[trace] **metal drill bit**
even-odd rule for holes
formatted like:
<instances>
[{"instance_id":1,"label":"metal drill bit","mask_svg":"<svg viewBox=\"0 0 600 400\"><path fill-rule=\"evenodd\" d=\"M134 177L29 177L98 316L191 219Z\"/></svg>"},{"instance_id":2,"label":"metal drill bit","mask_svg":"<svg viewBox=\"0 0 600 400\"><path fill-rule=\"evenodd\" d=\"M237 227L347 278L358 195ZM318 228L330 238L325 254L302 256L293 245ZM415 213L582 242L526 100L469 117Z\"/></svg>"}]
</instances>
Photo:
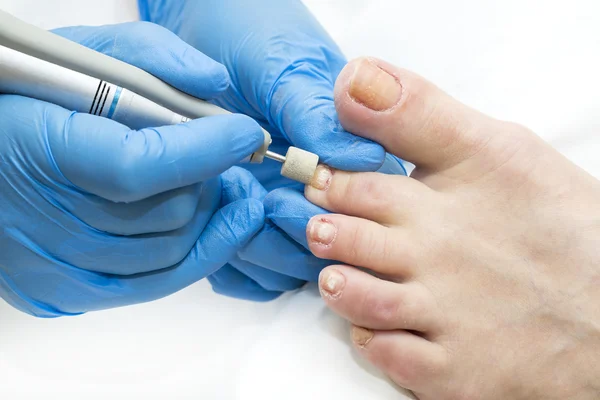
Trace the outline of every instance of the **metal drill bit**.
<instances>
[{"instance_id":1,"label":"metal drill bit","mask_svg":"<svg viewBox=\"0 0 600 400\"><path fill-rule=\"evenodd\" d=\"M265 157L283 163L287 162L286 161L286 157L277 153L267 150L265 154Z\"/></svg>"}]
</instances>

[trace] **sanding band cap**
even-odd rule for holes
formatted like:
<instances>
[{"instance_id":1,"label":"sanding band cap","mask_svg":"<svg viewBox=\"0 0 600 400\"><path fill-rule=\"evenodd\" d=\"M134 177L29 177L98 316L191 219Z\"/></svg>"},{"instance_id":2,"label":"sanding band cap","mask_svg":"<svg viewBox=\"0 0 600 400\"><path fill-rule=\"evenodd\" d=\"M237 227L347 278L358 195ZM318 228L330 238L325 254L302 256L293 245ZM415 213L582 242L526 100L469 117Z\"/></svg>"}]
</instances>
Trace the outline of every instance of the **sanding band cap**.
<instances>
[{"instance_id":1,"label":"sanding band cap","mask_svg":"<svg viewBox=\"0 0 600 400\"><path fill-rule=\"evenodd\" d=\"M318 165L319 161L318 155L295 147L289 147L286 156L286 161L282 164L281 175L291 179L308 185L311 181Z\"/></svg>"}]
</instances>

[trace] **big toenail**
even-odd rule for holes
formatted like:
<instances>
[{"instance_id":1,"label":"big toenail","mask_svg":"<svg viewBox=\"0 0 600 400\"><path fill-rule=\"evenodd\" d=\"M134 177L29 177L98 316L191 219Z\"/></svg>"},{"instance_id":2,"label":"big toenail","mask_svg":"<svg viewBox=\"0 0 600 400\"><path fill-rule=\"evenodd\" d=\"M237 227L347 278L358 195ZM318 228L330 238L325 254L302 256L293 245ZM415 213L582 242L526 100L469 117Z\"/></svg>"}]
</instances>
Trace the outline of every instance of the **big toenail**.
<instances>
[{"instance_id":1,"label":"big toenail","mask_svg":"<svg viewBox=\"0 0 600 400\"><path fill-rule=\"evenodd\" d=\"M355 344L359 347L363 348L373 339L374 335L373 331L366 329L361 327L353 326L352 331L352 339Z\"/></svg>"},{"instance_id":2,"label":"big toenail","mask_svg":"<svg viewBox=\"0 0 600 400\"><path fill-rule=\"evenodd\" d=\"M327 190L331 182L332 176L333 175L331 169L324 165L319 165L316 170L310 183L313 188L320 190Z\"/></svg>"},{"instance_id":3,"label":"big toenail","mask_svg":"<svg viewBox=\"0 0 600 400\"><path fill-rule=\"evenodd\" d=\"M334 241L337 234L337 228L331 222L324 218L316 218L309 222L308 230L310 239L314 242L324 245L330 245Z\"/></svg>"},{"instance_id":4,"label":"big toenail","mask_svg":"<svg viewBox=\"0 0 600 400\"><path fill-rule=\"evenodd\" d=\"M402 88L397 79L365 58L357 66L350 82L349 91L349 95L357 102L375 111L383 111L392 108L400 99L402 92Z\"/></svg>"},{"instance_id":5,"label":"big toenail","mask_svg":"<svg viewBox=\"0 0 600 400\"><path fill-rule=\"evenodd\" d=\"M320 281L320 287L323 292L330 297L336 298L340 295L342 291L345 286L345 278L342 274L337 271L333 270L325 270L322 275Z\"/></svg>"}]
</instances>

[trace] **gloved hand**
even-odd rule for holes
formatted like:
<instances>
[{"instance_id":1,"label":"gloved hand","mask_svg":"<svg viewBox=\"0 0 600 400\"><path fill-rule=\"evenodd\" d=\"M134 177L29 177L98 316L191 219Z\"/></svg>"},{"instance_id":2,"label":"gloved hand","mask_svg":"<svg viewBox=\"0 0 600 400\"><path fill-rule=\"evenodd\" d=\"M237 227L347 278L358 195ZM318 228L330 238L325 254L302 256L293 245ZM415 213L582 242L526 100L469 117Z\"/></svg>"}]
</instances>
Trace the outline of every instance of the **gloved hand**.
<instances>
[{"instance_id":1,"label":"gloved hand","mask_svg":"<svg viewBox=\"0 0 600 400\"><path fill-rule=\"evenodd\" d=\"M205 118L182 125L133 131L111 120L85 114L74 113L52 104L14 95L0 95L0 296L20 310L41 317L55 317L149 301L171 294L215 272L244 247L264 224L263 204L255 199L237 197L230 189L252 184L245 172L234 168L223 178L220 174L260 147L263 137L258 124L248 117L237 115ZM225 68L187 45L166 29L147 23L135 23L95 28L60 29L57 33L142 68L193 96L210 99L227 88L229 79Z\"/></svg>"},{"instance_id":2,"label":"gloved hand","mask_svg":"<svg viewBox=\"0 0 600 400\"><path fill-rule=\"evenodd\" d=\"M255 180L246 179L249 184L234 187L228 183L223 184L226 189L225 201L232 201L226 197L239 198L253 198L265 202L271 212L261 230L227 265L208 277L215 291L228 296L258 301L266 301L277 297L284 292L297 289L309 281L315 281L320 271L331 263L315 257L308 251L305 235L306 224L312 216L326 211L306 201L299 191L290 189L276 190L267 195L267 191Z\"/></svg>"},{"instance_id":3,"label":"gloved hand","mask_svg":"<svg viewBox=\"0 0 600 400\"><path fill-rule=\"evenodd\" d=\"M274 137L273 149L284 153L290 144L318 154L322 162L339 169L355 171L374 171L381 167L385 157L385 151L380 145L344 131L339 122L333 101L334 82L347 61L337 46L300 0L138 0L142 19L157 23L175 32L188 43L226 66L232 79L232 86L214 102L228 109L246 114L261 122ZM265 166L250 166L251 170L268 190L292 184L279 175L280 164L266 160ZM403 169L398 165L399 173Z\"/></svg>"},{"instance_id":4,"label":"gloved hand","mask_svg":"<svg viewBox=\"0 0 600 400\"><path fill-rule=\"evenodd\" d=\"M138 0L142 19L158 23L172 30L189 43L226 66L232 78L232 85L224 96L220 96L214 102L230 110L244 113L256 119L273 135L273 150L284 154L290 144L319 154L321 161L339 169L358 171L373 171L381 167L381 172L406 174L402 164L377 144L344 131L338 120L333 101L334 82L347 61L336 45L300 0ZM211 279L216 291L233 296L258 300L274 297L282 291L297 288L307 280L315 280L324 261L313 259L309 252L268 219L260 234L252 241L249 249L240 252L235 260ZM299 185L280 176L280 164L266 159L265 164L246 166L268 190L284 187L301 189ZM257 295L255 291L244 291L243 287L255 287L257 283L273 293ZM309 220L309 215L297 215L296 222ZM309 206L294 203L297 210L309 210ZM273 217L285 208L276 208ZM262 200L266 193L254 197ZM290 279L286 274L302 280ZM303 199L293 197L298 203ZM276 274L268 270L281 272Z\"/></svg>"}]
</instances>

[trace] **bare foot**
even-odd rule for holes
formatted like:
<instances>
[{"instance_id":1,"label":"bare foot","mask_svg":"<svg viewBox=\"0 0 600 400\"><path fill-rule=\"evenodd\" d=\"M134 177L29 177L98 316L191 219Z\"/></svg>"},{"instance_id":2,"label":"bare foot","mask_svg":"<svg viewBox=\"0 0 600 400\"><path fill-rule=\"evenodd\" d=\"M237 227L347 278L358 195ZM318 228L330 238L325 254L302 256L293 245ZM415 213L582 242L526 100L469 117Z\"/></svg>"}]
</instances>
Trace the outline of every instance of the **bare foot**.
<instances>
[{"instance_id":1,"label":"bare foot","mask_svg":"<svg viewBox=\"0 0 600 400\"><path fill-rule=\"evenodd\" d=\"M343 126L350 131L383 144L388 151L417 165L411 178L370 173L348 173L321 168L305 195L313 202L337 214L313 217L306 230L312 252L318 257L336 260L372 271L377 277L350 266L330 266L320 276L321 293L330 308L354 324L352 336L360 352L401 386L410 389L422 400L466 399L600 399L600 183L574 165L531 132L518 125L492 119L462 105L419 76L377 60L360 59L347 66L336 84L336 105Z\"/></svg>"}]
</instances>

